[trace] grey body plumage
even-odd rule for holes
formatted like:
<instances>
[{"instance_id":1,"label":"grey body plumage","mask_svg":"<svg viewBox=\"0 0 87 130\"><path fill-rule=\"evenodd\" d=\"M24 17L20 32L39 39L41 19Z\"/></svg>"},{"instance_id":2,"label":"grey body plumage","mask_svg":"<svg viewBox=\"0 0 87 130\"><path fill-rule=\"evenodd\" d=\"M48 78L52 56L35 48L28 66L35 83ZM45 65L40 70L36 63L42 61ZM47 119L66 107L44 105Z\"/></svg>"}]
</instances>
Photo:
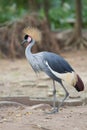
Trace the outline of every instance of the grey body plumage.
<instances>
[{"instance_id":1,"label":"grey body plumage","mask_svg":"<svg viewBox=\"0 0 87 130\"><path fill-rule=\"evenodd\" d=\"M50 52L45 52L47 51L41 52L34 54L31 53L31 49L35 42L36 41L32 41L33 44L27 47L25 53L26 57L31 65L35 72L44 71L48 69L49 69L46 64L47 61L48 63L53 70L58 72L59 73L63 73L70 72L74 71L70 65L69 65L67 61L64 60L64 58L54 53Z\"/></svg>"},{"instance_id":2,"label":"grey body plumage","mask_svg":"<svg viewBox=\"0 0 87 130\"><path fill-rule=\"evenodd\" d=\"M41 52L33 54L32 54L31 50L34 44L35 44L35 40L33 38L34 36L37 41L39 38L39 34L38 30L35 30L35 34L38 34L36 38L36 35L34 35L34 29L30 28L30 30L28 29L24 31L27 32L27 35L25 35L24 40L22 43L23 46L27 41L28 43L27 47L26 45L25 54L27 59L30 64L35 72L36 73L40 72L41 71L45 72L52 80L53 78L53 98L54 96L53 105L54 109L53 109L52 113L54 113L58 111L60 107L68 96L69 94L63 84L62 81L68 78L74 87L76 85L77 81L77 76L75 72L65 59L58 55L54 53L50 52ZM55 101L56 103L56 92L55 81L56 81L61 84L61 85L65 92L65 95L63 99L60 104L59 104L56 109ZM75 89L79 90L80 89L76 86L77 88ZM28 35L30 32L32 36ZM81 80L79 80L81 84L82 86L82 84ZM84 90L83 89L82 87L80 91Z\"/></svg>"},{"instance_id":3,"label":"grey body plumage","mask_svg":"<svg viewBox=\"0 0 87 130\"><path fill-rule=\"evenodd\" d=\"M61 57L56 54L49 52L41 52L34 54L31 53L32 46L33 46L35 42L33 39L32 43L31 43L26 47L25 54L27 59L35 72L36 73L42 71L44 72L53 79L54 88L55 88L55 84L54 80L55 80L60 83L63 87L66 93L66 95L63 100L64 100L65 100L68 95L68 93L64 86L63 85L61 79L52 73L49 68L47 64L48 63L54 70L55 71L58 66L61 66L57 71L62 73L66 73L68 71L72 71L72 69L66 61ZM58 106L56 110L55 101L56 101L55 97L56 93L56 89L53 90L54 100L54 108L52 112L54 113L54 112L58 111L59 108L62 104L64 101L62 101L61 105L59 105L59 107ZM61 65L62 62L64 62L68 68L66 69L62 66ZM59 65L58 64L57 62L59 62ZM58 60L59 59L61 60Z\"/></svg>"}]
</instances>

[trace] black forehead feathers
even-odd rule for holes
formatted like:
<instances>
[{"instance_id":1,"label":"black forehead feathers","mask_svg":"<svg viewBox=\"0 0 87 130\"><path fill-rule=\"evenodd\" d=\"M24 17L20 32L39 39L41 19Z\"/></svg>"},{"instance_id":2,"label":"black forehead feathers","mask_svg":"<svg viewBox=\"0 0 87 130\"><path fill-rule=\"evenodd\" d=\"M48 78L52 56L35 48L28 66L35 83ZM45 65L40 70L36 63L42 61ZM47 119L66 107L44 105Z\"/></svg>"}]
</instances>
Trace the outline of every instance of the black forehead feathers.
<instances>
[{"instance_id":1,"label":"black forehead feathers","mask_svg":"<svg viewBox=\"0 0 87 130\"><path fill-rule=\"evenodd\" d=\"M28 37L28 36L27 33L24 37L25 41Z\"/></svg>"}]
</instances>

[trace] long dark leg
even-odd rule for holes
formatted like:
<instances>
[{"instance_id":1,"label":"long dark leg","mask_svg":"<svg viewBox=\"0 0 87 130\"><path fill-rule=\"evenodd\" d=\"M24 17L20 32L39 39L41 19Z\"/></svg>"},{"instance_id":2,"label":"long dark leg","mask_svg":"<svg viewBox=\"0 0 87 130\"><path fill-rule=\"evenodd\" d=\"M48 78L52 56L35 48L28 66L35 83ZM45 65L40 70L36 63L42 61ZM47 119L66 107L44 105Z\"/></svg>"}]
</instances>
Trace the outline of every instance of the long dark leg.
<instances>
[{"instance_id":1,"label":"long dark leg","mask_svg":"<svg viewBox=\"0 0 87 130\"><path fill-rule=\"evenodd\" d=\"M56 98L57 100L56 95L56 90L55 81L53 79L53 111L52 109L51 113L55 113L58 112L58 107L56 107Z\"/></svg>"},{"instance_id":2,"label":"long dark leg","mask_svg":"<svg viewBox=\"0 0 87 130\"><path fill-rule=\"evenodd\" d=\"M46 112L46 113L50 114L58 112L58 107L56 107L56 90L55 81L53 79L53 109L48 112Z\"/></svg>"},{"instance_id":3,"label":"long dark leg","mask_svg":"<svg viewBox=\"0 0 87 130\"><path fill-rule=\"evenodd\" d=\"M55 81L53 79L53 113L57 112L58 110L56 106L56 92Z\"/></svg>"},{"instance_id":4,"label":"long dark leg","mask_svg":"<svg viewBox=\"0 0 87 130\"><path fill-rule=\"evenodd\" d=\"M54 113L58 112L59 109L63 104L66 99L69 95L68 91L67 91L62 82L62 80L60 83L65 92L65 95L61 102L58 106L57 108L56 105L56 92L55 81L53 79L53 108L52 113Z\"/></svg>"},{"instance_id":5,"label":"long dark leg","mask_svg":"<svg viewBox=\"0 0 87 130\"><path fill-rule=\"evenodd\" d=\"M68 91L67 91L62 82L61 81L61 85L65 92L65 96L61 102L58 106L58 111L59 109L63 104L66 99L69 95Z\"/></svg>"}]
</instances>

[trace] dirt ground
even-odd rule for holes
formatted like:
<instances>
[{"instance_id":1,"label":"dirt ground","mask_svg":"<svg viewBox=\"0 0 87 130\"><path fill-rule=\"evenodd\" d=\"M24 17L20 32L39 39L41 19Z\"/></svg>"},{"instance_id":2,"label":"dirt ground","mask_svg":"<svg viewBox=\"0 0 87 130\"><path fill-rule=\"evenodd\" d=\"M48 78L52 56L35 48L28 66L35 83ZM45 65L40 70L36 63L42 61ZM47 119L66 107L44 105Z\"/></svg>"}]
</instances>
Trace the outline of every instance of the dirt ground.
<instances>
[{"instance_id":1,"label":"dirt ground","mask_svg":"<svg viewBox=\"0 0 87 130\"><path fill-rule=\"evenodd\" d=\"M24 106L16 104L12 105L4 104L0 101L0 130L16 130L14 129L21 130L71 130L87 130L87 105L75 106L64 106L64 107L60 109L59 113L53 114L46 114L44 109L50 110L49 109L51 106L47 104L30 106ZM0 59L0 98L7 97L18 97L22 96L22 97L26 96L33 97L37 97L46 99L47 98L51 98L51 88L48 86L51 85L51 80L45 75L40 75L39 79L34 73L26 60L26 59L19 60L15 59L14 60L6 59ZM68 100L73 99L87 99L87 51L79 51L75 52L63 53L61 55L66 58L80 76L85 84L85 88L84 92L77 93L73 88L68 88L70 95ZM57 91L57 93L60 97L64 96L64 94L61 89L61 88L58 89L62 91Z\"/></svg>"},{"instance_id":2,"label":"dirt ground","mask_svg":"<svg viewBox=\"0 0 87 130\"><path fill-rule=\"evenodd\" d=\"M46 114L41 108L37 109L32 109L31 107L27 107L23 108L24 107L18 107L11 106L9 107L1 107L0 110L0 130L32 130L87 130L87 108L86 106L70 107L63 108L58 112L60 113L52 114ZM48 106L44 104L45 108L48 107Z\"/></svg>"}]
</instances>

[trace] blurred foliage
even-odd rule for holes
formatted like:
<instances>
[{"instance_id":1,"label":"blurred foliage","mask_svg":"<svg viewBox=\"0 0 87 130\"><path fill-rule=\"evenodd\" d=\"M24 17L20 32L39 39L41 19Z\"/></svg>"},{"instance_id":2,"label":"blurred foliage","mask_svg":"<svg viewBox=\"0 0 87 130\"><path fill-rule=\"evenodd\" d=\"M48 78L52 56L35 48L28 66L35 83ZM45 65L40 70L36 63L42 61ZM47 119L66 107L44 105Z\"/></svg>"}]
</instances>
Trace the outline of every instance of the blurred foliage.
<instances>
[{"instance_id":1,"label":"blurred foliage","mask_svg":"<svg viewBox=\"0 0 87 130\"><path fill-rule=\"evenodd\" d=\"M30 1L32 0L4 0L0 0L0 23L3 23L9 21L13 21L22 17L23 15L28 14L31 12L31 6L35 6L36 3L37 5L36 4L37 10L37 12L42 20L45 16L45 14L43 4L44 0L38 0L34 2L34 5L33 2ZM71 28L73 25L75 21L75 4L74 6L75 0L48 0L49 2L49 8L48 6L49 10L48 12L50 23L51 23L51 27L52 29L59 28ZM87 0L82 0L83 4L83 8L82 12L83 16L83 23L84 21L83 27L87 27ZM31 5L29 5L29 1L33 4ZM33 0L31 1L35 1ZM33 7L32 9L34 9ZM35 10L34 11L35 13Z\"/></svg>"},{"instance_id":2,"label":"blurred foliage","mask_svg":"<svg viewBox=\"0 0 87 130\"><path fill-rule=\"evenodd\" d=\"M75 12L73 8L72 9L68 3L64 3L63 6L55 7L54 7L49 10L49 14L52 27L54 28L58 28L61 27L59 28L67 27L71 27L71 24L74 22L75 18Z\"/></svg>"},{"instance_id":3,"label":"blurred foliage","mask_svg":"<svg viewBox=\"0 0 87 130\"><path fill-rule=\"evenodd\" d=\"M22 16L27 12L28 6L28 4L24 1L26 0L7 0L3 1L5 0L0 0L0 23L6 22L9 21L15 21L13 20L17 19Z\"/></svg>"}]
</instances>

